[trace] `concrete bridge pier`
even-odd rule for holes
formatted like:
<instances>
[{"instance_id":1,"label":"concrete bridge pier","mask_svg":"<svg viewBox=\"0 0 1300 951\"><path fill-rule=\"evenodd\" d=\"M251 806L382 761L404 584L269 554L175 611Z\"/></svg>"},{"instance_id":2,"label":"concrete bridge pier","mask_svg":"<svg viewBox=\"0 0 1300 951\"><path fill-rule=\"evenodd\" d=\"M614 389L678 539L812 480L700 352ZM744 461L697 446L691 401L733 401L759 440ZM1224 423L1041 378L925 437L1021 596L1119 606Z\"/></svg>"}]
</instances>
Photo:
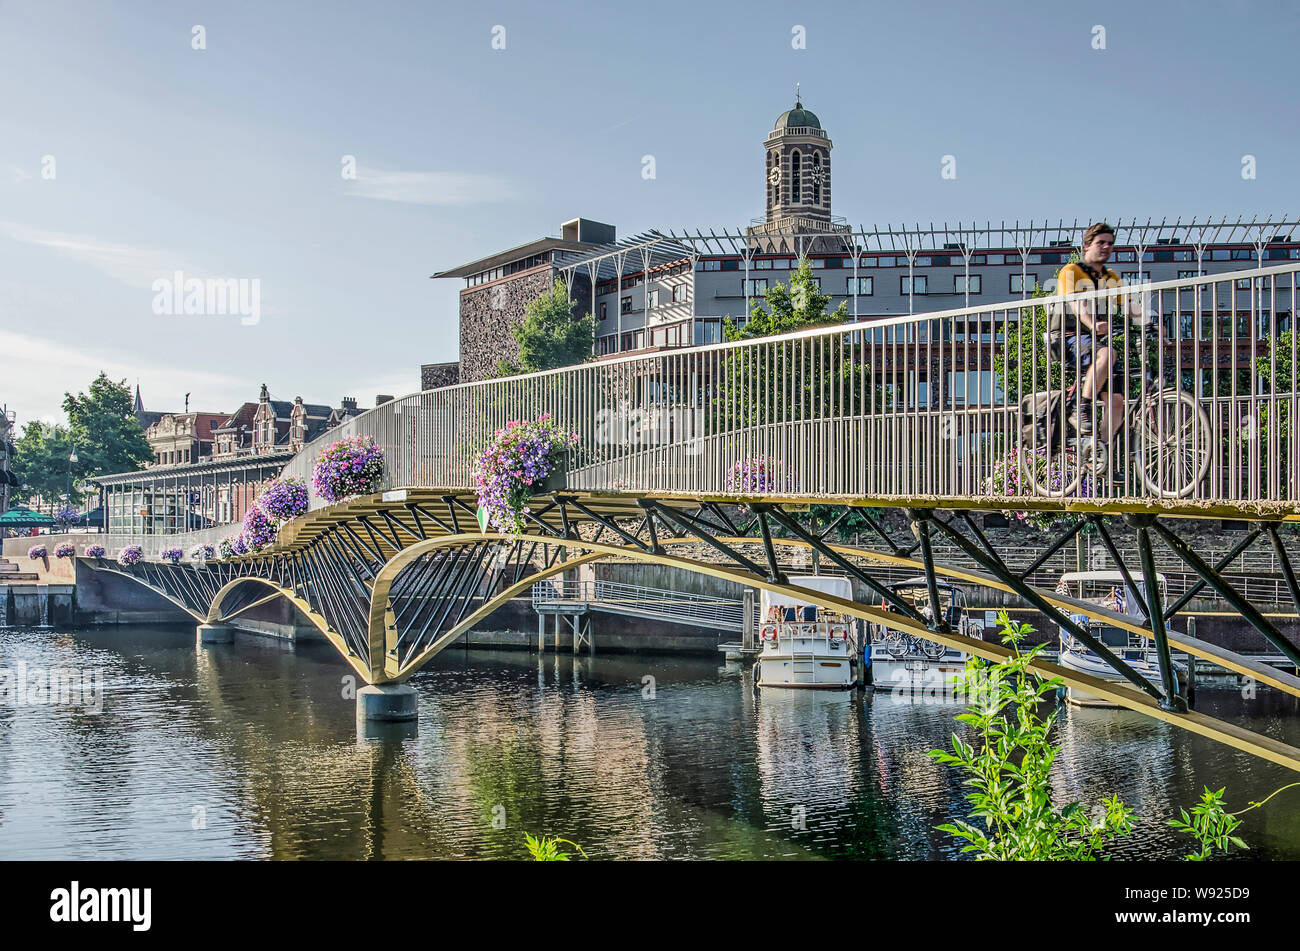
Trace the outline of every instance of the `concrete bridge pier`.
<instances>
[{"instance_id":1,"label":"concrete bridge pier","mask_svg":"<svg viewBox=\"0 0 1300 951\"><path fill-rule=\"evenodd\" d=\"M356 696L357 722L403 722L416 721L418 714L418 694L415 689L405 684L381 684L379 685L368 685L358 690Z\"/></svg>"},{"instance_id":2,"label":"concrete bridge pier","mask_svg":"<svg viewBox=\"0 0 1300 951\"><path fill-rule=\"evenodd\" d=\"M227 644L233 642L234 634L234 628L226 624L201 624L197 627L196 636L199 644Z\"/></svg>"}]
</instances>

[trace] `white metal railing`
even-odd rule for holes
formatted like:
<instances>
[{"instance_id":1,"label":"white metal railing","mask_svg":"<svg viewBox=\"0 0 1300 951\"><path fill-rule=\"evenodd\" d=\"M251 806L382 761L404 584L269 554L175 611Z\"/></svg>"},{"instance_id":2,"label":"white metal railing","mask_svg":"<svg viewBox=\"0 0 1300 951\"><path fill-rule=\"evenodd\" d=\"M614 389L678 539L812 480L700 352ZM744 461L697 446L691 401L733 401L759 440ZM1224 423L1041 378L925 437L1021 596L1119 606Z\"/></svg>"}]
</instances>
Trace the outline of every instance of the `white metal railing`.
<instances>
[{"instance_id":1,"label":"white metal railing","mask_svg":"<svg viewBox=\"0 0 1300 951\"><path fill-rule=\"evenodd\" d=\"M555 607L566 604L580 605L593 609L672 620L731 630L741 630L743 625L743 601L595 579L573 580L553 580L535 582L531 590L533 608Z\"/></svg>"},{"instance_id":2,"label":"white metal railing","mask_svg":"<svg viewBox=\"0 0 1300 951\"><path fill-rule=\"evenodd\" d=\"M1300 265L1291 264L1098 292L993 304L823 328L790 335L614 359L530 375L451 386L402 397L353 418L306 447L284 469L310 482L311 466L323 446L345 436L371 435L386 453L386 487L471 488L475 455L507 421L549 415L580 437L569 464L568 487L579 490L846 497L979 497L992 493L990 477L1011 458L1038 460L1041 491L1069 497L1178 498L1210 502L1300 500L1300 453L1292 420L1296 412L1296 338L1280 336L1290 326ZM1015 397L1048 388L1047 377L1065 364L1076 378L1082 354L1029 328L1031 317L1045 328L1044 314L1083 305L1121 320L1149 312L1159 316L1160 338L1137 345L1142 334L1129 330L1130 358L1149 362L1151 379L1131 378L1118 439L1051 451L1034 436L1027 450L1018 450L1021 428L1030 418ZM1140 450L1144 455L1126 460L1120 479L1094 478L1090 453L1106 445ZM735 467L754 459L767 460L764 478L737 478ZM1080 482L1065 493L1051 485L1054 473ZM1062 401L1053 420L1067 434L1069 418ZM1189 462L1207 461L1204 472L1180 472ZM635 416L634 427L610 423ZM1019 475L1014 493L1029 492Z\"/></svg>"}]
</instances>

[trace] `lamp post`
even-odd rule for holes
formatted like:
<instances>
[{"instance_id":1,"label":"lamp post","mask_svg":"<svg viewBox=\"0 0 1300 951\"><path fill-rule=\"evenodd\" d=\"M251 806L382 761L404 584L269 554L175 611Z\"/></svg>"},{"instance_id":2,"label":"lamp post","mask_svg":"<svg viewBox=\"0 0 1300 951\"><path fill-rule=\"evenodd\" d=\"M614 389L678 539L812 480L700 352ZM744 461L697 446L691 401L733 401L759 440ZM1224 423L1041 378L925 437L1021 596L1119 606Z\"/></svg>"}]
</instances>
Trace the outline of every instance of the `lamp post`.
<instances>
[{"instance_id":1,"label":"lamp post","mask_svg":"<svg viewBox=\"0 0 1300 951\"><path fill-rule=\"evenodd\" d=\"M68 467L67 490L66 497L68 506L71 507L72 470L72 466L79 461L74 446L68 458Z\"/></svg>"}]
</instances>

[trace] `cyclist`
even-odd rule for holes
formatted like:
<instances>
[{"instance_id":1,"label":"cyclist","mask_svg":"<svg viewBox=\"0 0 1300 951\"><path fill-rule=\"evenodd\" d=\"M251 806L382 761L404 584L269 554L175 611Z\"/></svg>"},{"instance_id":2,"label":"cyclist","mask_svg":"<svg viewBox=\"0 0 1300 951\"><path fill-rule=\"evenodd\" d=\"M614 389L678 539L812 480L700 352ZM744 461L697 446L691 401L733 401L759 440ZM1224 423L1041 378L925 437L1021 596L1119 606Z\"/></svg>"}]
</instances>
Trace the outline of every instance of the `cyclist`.
<instances>
[{"instance_id":1,"label":"cyclist","mask_svg":"<svg viewBox=\"0 0 1300 951\"><path fill-rule=\"evenodd\" d=\"M1103 342L1110 332L1109 317L1117 310L1112 299L1097 298L1068 301L1059 328L1064 334L1065 359L1079 369L1079 397L1076 402L1075 427L1082 434L1087 435L1093 432L1092 405L1094 399L1104 404L1107 425L1106 440L1111 441L1123 418L1124 396L1110 391L1111 376L1117 367L1115 351ZM1106 267L1114 245L1115 230L1106 222L1096 222L1085 231L1081 261L1064 266L1059 274L1057 292L1064 295L1121 287L1122 281L1116 272ZM1128 307L1121 296L1118 307Z\"/></svg>"}]
</instances>

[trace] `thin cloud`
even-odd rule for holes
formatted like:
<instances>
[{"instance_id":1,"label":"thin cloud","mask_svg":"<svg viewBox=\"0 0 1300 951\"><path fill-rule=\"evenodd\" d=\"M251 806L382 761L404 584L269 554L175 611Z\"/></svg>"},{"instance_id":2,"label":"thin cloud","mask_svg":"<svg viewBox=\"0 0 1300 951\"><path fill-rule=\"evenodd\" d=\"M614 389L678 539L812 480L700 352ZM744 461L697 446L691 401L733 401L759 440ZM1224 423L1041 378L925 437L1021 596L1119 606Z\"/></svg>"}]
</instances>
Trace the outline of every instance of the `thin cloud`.
<instances>
[{"instance_id":1,"label":"thin cloud","mask_svg":"<svg viewBox=\"0 0 1300 951\"><path fill-rule=\"evenodd\" d=\"M358 197L412 204L459 206L507 200L514 197L514 190L506 179L481 173L433 171L412 172L384 170L358 166L356 179L348 185L348 194Z\"/></svg>"},{"instance_id":2,"label":"thin cloud","mask_svg":"<svg viewBox=\"0 0 1300 951\"><path fill-rule=\"evenodd\" d=\"M46 248L85 263L115 280L128 286L150 288L154 280L160 277L170 277L175 270L183 271L189 276L200 276L174 253L109 242L92 237L33 228L14 222L0 221L0 233L18 242Z\"/></svg>"},{"instance_id":3,"label":"thin cloud","mask_svg":"<svg viewBox=\"0 0 1300 951\"><path fill-rule=\"evenodd\" d=\"M138 378L147 409L183 410L183 393L193 392L192 409L231 412L244 401L255 398L255 392L246 379L178 365L172 362L150 363L135 355L117 356L70 347L67 340L49 340L0 329L0 353L12 355L5 368L5 381L11 408L19 412L19 426L34 418L49 422L65 422L62 406L63 390L84 391L102 369L113 380L126 379L133 389ZM62 381L60 386L51 385L54 380Z\"/></svg>"}]
</instances>

